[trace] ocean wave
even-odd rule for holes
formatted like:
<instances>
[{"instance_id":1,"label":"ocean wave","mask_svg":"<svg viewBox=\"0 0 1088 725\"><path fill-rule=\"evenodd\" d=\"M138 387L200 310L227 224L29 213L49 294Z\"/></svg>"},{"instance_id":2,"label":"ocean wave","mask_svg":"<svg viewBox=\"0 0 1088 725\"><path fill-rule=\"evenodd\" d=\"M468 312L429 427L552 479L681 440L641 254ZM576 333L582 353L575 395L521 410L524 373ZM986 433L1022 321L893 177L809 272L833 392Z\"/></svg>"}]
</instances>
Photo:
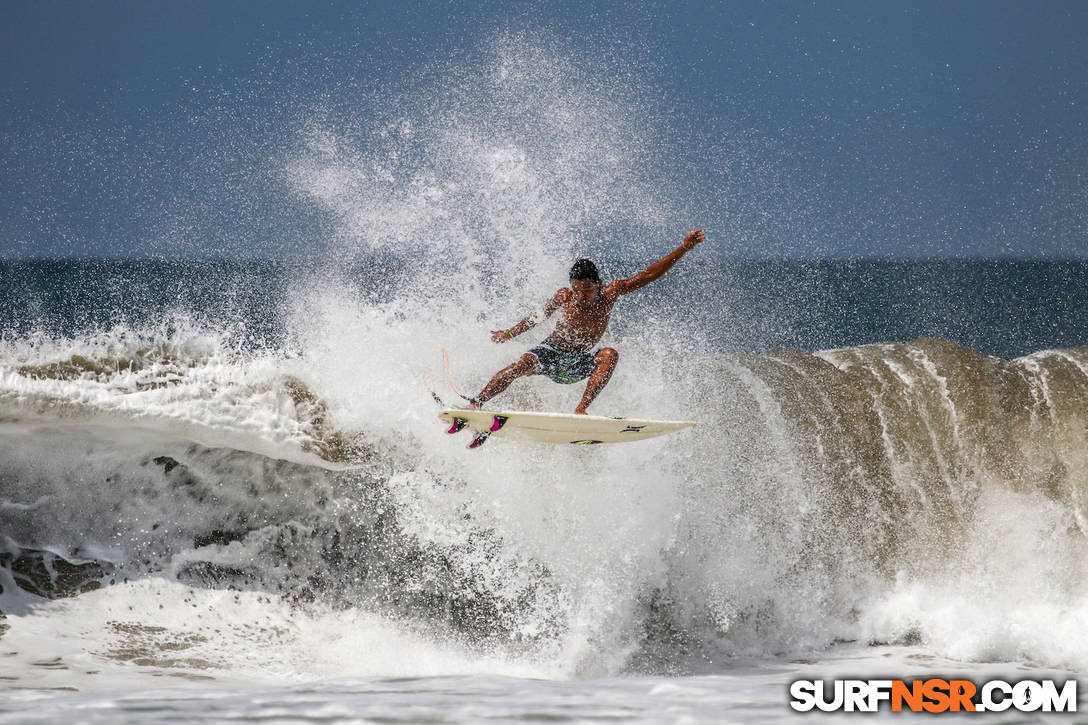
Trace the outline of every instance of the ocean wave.
<instances>
[{"instance_id":1,"label":"ocean wave","mask_svg":"<svg viewBox=\"0 0 1088 725\"><path fill-rule=\"evenodd\" d=\"M1084 540L1088 421L1088 348L1042 351L1010 362L959 347L950 341L924 338L909 344L881 344L810 353L795 350L678 362L673 393L688 404L699 424L687 438L590 452L508 443L503 451L467 454L421 412L406 426L377 419L372 430L345 426L338 402L314 393L305 367L285 355L244 353L217 345L134 345L127 353L45 350L0 364L0 611L21 612L34 600L75 595L127 581L159 576L201 588L271 591L291 602L367 610L442 627L471 646L571 657L579 672L626 668L669 672L744 654L802 651L838 640L925 642L970 660L1016 649L1053 664L1077 664L1084 650L1058 645L1045 628L1079 614L1088 586ZM1013 646L998 636L966 635L932 599L936 592L964 604L970 617L1016 622L1028 631ZM1006 564L1044 569L1053 581L1041 596L1034 580ZM1034 624L1016 615L1031 600ZM1045 566L1021 555L1027 545Z\"/></svg>"}]
</instances>

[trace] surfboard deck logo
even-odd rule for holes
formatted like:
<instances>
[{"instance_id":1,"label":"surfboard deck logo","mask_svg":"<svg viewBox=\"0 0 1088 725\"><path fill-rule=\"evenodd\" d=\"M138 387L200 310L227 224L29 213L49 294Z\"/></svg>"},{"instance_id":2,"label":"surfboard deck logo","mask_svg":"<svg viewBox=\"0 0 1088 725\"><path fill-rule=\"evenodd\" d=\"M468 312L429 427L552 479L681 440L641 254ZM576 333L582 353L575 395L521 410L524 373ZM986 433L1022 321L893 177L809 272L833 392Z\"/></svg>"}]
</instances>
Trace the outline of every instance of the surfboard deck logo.
<instances>
[{"instance_id":1,"label":"surfboard deck logo","mask_svg":"<svg viewBox=\"0 0 1088 725\"><path fill-rule=\"evenodd\" d=\"M653 420L524 411L498 411L445 408L437 416L451 425L446 432L453 434L466 429L476 434L469 448L477 448L493 436L547 443L582 445L612 443L641 440L675 432L696 425L693 421Z\"/></svg>"}]
</instances>

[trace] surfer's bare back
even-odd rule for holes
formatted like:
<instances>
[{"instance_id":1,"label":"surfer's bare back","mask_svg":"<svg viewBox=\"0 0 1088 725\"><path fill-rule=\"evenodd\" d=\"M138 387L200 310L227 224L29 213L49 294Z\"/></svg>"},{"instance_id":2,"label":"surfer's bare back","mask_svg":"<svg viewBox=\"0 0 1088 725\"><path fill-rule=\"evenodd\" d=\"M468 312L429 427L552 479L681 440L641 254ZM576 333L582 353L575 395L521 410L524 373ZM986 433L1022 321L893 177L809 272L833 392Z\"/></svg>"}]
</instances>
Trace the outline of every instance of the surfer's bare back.
<instances>
[{"instance_id":1,"label":"surfer's bare back","mask_svg":"<svg viewBox=\"0 0 1088 725\"><path fill-rule=\"evenodd\" d=\"M608 382L617 364L619 355L615 349L608 347L588 352L602 337L608 325L613 307L619 297L639 289L662 277L679 259L706 239L702 230L696 229L687 235L678 248L634 276L602 284L596 265L588 259L577 259L570 271L570 287L559 289L538 314L527 317L506 330L491 331L491 340L496 343L504 343L534 327L541 320L561 309L562 314L553 331L542 343L525 353L514 363L498 372L471 403L476 408L505 390L517 378L528 375L542 374L559 383L572 383L589 378L585 391L574 413L582 415Z\"/></svg>"}]
</instances>

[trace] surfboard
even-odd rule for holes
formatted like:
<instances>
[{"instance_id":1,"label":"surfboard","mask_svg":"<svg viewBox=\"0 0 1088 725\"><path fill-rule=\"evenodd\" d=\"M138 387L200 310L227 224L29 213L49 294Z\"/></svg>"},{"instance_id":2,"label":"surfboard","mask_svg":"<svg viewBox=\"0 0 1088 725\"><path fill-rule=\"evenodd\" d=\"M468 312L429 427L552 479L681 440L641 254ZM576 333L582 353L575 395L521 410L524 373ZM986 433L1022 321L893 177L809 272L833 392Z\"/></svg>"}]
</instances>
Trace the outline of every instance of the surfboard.
<instances>
[{"instance_id":1,"label":"surfboard","mask_svg":"<svg viewBox=\"0 0 1088 725\"><path fill-rule=\"evenodd\" d=\"M449 433L455 433L466 428L475 433L476 438L470 447L476 447L492 436L527 440L544 443L575 444L587 445L641 440L675 432L695 425L694 421L671 421L523 411L497 411L447 408L438 413L439 418L450 423Z\"/></svg>"}]
</instances>

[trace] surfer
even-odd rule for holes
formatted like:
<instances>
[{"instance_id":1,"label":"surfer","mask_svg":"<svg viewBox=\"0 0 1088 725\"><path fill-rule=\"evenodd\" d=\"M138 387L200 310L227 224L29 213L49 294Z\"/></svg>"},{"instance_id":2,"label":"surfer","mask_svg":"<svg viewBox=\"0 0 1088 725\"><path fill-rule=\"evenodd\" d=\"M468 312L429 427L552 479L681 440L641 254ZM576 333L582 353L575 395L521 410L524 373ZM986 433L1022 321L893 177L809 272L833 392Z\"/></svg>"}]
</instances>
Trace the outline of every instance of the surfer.
<instances>
[{"instance_id":1,"label":"surfer","mask_svg":"<svg viewBox=\"0 0 1088 725\"><path fill-rule=\"evenodd\" d=\"M506 390L511 383L519 377L541 374L558 383L569 384L589 378L584 394L574 412L582 415L608 382L618 362L619 353L610 346L589 352L603 335L608 325L613 307L620 296L633 292L659 279L682 257L705 239L703 231L696 229L686 236L679 247L634 276L602 284L596 264L588 259L578 259L569 271L570 287L559 289L538 313L527 317L508 329L490 332L492 341L499 344L504 343L534 327L542 320L561 310L562 314L552 333L542 343L526 352L514 363L498 372L471 402L471 407L476 408Z\"/></svg>"}]
</instances>

